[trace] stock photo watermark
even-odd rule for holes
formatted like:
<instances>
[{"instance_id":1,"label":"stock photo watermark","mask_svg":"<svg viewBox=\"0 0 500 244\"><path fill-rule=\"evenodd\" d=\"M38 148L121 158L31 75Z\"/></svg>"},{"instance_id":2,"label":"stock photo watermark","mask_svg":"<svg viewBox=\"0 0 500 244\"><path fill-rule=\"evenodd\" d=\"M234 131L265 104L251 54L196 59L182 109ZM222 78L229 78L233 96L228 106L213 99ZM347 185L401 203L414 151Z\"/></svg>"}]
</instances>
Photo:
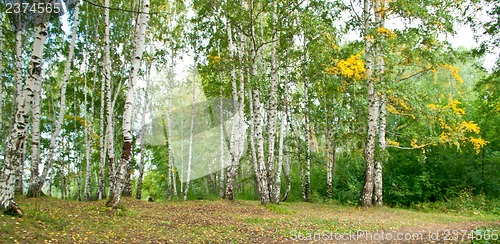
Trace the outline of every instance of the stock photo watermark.
<instances>
[{"instance_id":1,"label":"stock photo watermark","mask_svg":"<svg viewBox=\"0 0 500 244\"><path fill-rule=\"evenodd\" d=\"M315 231L311 232L305 231L293 230L289 232L289 239L293 241L366 241L370 242L389 241L431 241L444 242L477 241L495 241L499 240L499 230L477 230L455 229L446 229L444 230L425 230L421 232L387 231L372 232L363 230L357 230L344 233L334 232L325 230L323 231Z\"/></svg>"}]
</instances>

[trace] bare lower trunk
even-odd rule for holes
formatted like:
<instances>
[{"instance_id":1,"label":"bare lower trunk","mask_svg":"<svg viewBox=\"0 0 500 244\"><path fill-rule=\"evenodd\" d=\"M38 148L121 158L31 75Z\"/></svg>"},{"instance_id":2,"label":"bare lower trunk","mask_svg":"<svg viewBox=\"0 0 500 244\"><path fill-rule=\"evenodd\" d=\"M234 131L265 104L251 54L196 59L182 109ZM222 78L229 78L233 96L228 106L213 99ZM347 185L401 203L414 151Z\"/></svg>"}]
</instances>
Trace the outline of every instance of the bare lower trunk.
<instances>
[{"instance_id":1,"label":"bare lower trunk","mask_svg":"<svg viewBox=\"0 0 500 244\"><path fill-rule=\"evenodd\" d=\"M123 185L124 185L123 189L122 196L131 197L132 195L132 190L131 173L131 168L130 161L126 168L125 172L124 181Z\"/></svg>"},{"instance_id":2,"label":"bare lower trunk","mask_svg":"<svg viewBox=\"0 0 500 244\"><path fill-rule=\"evenodd\" d=\"M268 186L267 173L267 169L265 164L264 153L263 123L262 115L263 111L262 105L260 101L260 93L258 89L253 89L254 116L253 120L255 128L255 132L256 144L256 150L257 158L258 170L257 178L259 182L259 192L261 196L261 203L265 204L270 202L270 198Z\"/></svg>"},{"instance_id":3,"label":"bare lower trunk","mask_svg":"<svg viewBox=\"0 0 500 244\"><path fill-rule=\"evenodd\" d=\"M41 140L40 142L40 129L41 123L40 119L41 105L41 79L36 79L33 92L32 103L32 119L31 142L31 169L30 184L27 195L29 197L38 197L41 193L41 187L39 188L38 186L43 186L43 181L41 181L39 174L40 152L41 148L40 147Z\"/></svg>"},{"instance_id":4,"label":"bare lower trunk","mask_svg":"<svg viewBox=\"0 0 500 244\"><path fill-rule=\"evenodd\" d=\"M281 119L280 134L279 138L278 157L278 162L276 174L275 179L275 184L273 189L273 193L275 201L275 203L279 203L280 199L281 187L281 175L283 166L284 152L284 147L285 133L287 125L286 123L287 117L287 113L282 111L281 115Z\"/></svg>"}]
</instances>

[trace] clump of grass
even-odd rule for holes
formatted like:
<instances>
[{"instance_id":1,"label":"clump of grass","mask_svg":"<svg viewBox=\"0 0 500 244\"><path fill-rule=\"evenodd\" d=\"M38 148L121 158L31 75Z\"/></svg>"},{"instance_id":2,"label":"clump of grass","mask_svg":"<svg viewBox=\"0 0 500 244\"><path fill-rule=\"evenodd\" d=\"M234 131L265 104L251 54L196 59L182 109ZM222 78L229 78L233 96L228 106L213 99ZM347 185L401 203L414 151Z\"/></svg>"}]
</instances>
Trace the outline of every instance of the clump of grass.
<instances>
[{"instance_id":1,"label":"clump of grass","mask_svg":"<svg viewBox=\"0 0 500 244\"><path fill-rule=\"evenodd\" d=\"M267 204L263 206L272 212L279 214L295 214L296 212L295 210L291 209L289 209L286 205L282 204L278 205L274 204Z\"/></svg>"}]
</instances>

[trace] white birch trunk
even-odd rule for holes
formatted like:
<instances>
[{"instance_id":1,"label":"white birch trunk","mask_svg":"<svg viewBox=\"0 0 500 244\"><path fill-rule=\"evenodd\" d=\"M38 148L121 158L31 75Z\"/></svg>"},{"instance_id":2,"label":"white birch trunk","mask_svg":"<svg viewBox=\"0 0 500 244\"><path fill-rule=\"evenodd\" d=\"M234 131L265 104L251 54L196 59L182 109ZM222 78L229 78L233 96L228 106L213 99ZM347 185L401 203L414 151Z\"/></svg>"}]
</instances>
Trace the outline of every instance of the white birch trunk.
<instances>
[{"instance_id":1,"label":"white birch trunk","mask_svg":"<svg viewBox=\"0 0 500 244\"><path fill-rule=\"evenodd\" d=\"M4 67L3 62L3 28L0 28L0 130L2 130L3 122L2 124L3 118L3 106L4 92L3 87L4 85L2 81L4 81L2 79ZM4 16L3 12L1 13L0 14L0 19L2 23L4 20Z\"/></svg>"},{"instance_id":2,"label":"white birch trunk","mask_svg":"<svg viewBox=\"0 0 500 244\"><path fill-rule=\"evenodd\" d=\"M10 210L21 216L22 212L14 200L14 191L16 179L16 174L20 166L20 159L22 151L22 146L26 138L27 126L32 106L32 102L33 93L37 90L36 85L40 85L41 79L43 51L47 33L47 23L43 22L35 27L35 36L33 44L33 50L28 70L28 78L25 86L21 103L19 103L16 109L16 113L10 133L7 137L6 142L3 169L0 175L0 203L6 210Z\"/></svg>"},{"instance_id":3,"label":"white birch trunk","mask_svg":"<svg viewBox=\"0 0 500 244\"><path fill-rule=\"evenodd\" d=\"M374 162L375 152L376 134L378 119L378 101L374 86L374 83L372 75L373 65L373 50L371 41L369 38L365 38L366 78L368 93L368 122L367 135L365 149L365 176L363 189L359 201L360 206L365 207L372 207L372 202L374 183ZM370 0L364 0L364 35L366 36L371 26L371 19L372 17L370 4Z\"/></svg>"},{"instance_id":4,"label":"white birch trunk","mask_svg":"<svg viewBox=\"0 0 500 244\"><path fill-rule=\"evenodd\" d=\"M185 200L186 202L189 189L191 178L192 159L193 147L194 126L195 108L195 101L196 103L195 94L195 85L193 80L192 87L192 98L191 103L192 101L191 111L190 132L189 138L188 159L187 174L186 179L186 183L184 191L184 202Z\"/></svg>"},{"instance_id":5,"label":"white birch trunk","mask_svg":"<svg viewBox=\"0 0 500 244\"><path fill-rule=\"evenodd\" d=\"M386 118L387 114L386 107L385 95L381 94L377 96L379 100L379 117L378 138L379 148L375 163L374 182L374 201L376 205L380 207L383 206L383 164L386 158ZM382 76L385 68L384 65L384 60L382 54L383 50L378 46L376 57L376 67L377 76L379 80L383 79ZM376 16L376 22L379 26L383 27L385 24L384 16L380 14L380 9L385 7L383 2L375 1Z\"/></svg>"},{"instance_id":6,"label":"white birch trunk","mask_svg":"<svg viewBox=\"0 0 500 244\"><path fill-rule=\"evenodd\" d=\"M97 200L101 200L106 198L105 177L105 163L106 159L107 145L105 139L105 125L104 120L105 120L104 116L105 112L105 94L106 92L105 87L106 81L104 77L101 83L100 108L100 115L99 134L100 132L99 139L100 154L99 169L99 175L97 193Z\"/></svg>"},{"instance_id":7,"label":"white birch trunk","mask_svg":"<svg viewBox=\"0 0 500 244\"><path fill-rule=\"evenodd\" d=\"M284 152L283 153L284 147L285 133L287 125L286 120L287 120L287 116L286 112L282 112L281 115L280 136L279 136L278 157L278 162L276 174L275 178L275 182L273 194L274 195L275 203L279 203L280 199L281 189L281 175L283 166Z\"/></svg>"},{"instance_id":8,"label":"white birch trunk","mask_svg":"<svg viewBox=\"0 0 500 244\"><path fill-rule=\"evenodd\" d=\"M255 126L253 121L254 115L255 117L253 102L253 95L251 90L248 92L249 102L250 122L251 122L250 127L250 137L249 135L250 141L251 159L253 171L254 171L255 179L255 188L257 188L257 193L261 194L260 193L261 189L260 190L260 185L259 170L256 153L256 148L254 136L255 134Z\"/></svg>"},{"instance_id":9,"label":"white birch trunk","mask_svg":"<svg viewBox=\"0 0 500 244\"><path fill-rule=\"evenodd\" d=\"M167 133L168 149L167 147L168 153L168 163L169 167L168 176L168 199L170 200L172 196L177 197L177 192L176 177L174 165L173 158L172 127L172 120L173 106L172 95L173 97L172 90L172 86L173 78L169 82L168 101L169 107L168 105L167 124ZM175 65L172 61L172 73ZM182 191L182 180L181 181L181 193ZM183 178L182 174L180 174L181 179ZM184 167L182 165L181 169ZM180 146L183 147L183 144ZM183 160L183 156L182 158L181 160Z\"/></svg>"},{"instance_id":10,"label":"white birch trunk","mask_svg":"<svg viewBox=\"0 0 500 244\"><path fill-rule=\"evenodd\" d=\"M42 88L41 79L35 79L32 101L32 119L31 142L31 168L30 185L27 196L30 197L36 197L43 193L41 191L33 191L39 181L39 177L40 151L41 147L40 143L40 128L41 124L40 120L41 104L41 90ZM43 182L40 183L43 185Z\"/></svg>"},{"instance_id":11,"label":"white birch trunk","mask_svg":"<svg viewBox=\"0 0 500 244\"><path fill-rule=\"evenodd\" d=\"M244 119L244 96L245 73L243 65L244 47L246 40L242 34L241 39L238 58L240 62L240 66L238 68L239 78L239 86L238 88L236 73L236 69L233 61L232 64L231 76L232 82L233 110L234 114L231 132L230 148L231 164L228 171L226 187L226 198L230 200L234 200L234 182L238 171L240 159L241 159L244 147L245 134ZM230 56L235 62L234 47L232 40L232 32L230 23L228 23L228 37L230 48Z\"/></svg>"},{"instance_id":12,"label":"white birch trunk","mask_svg":"<svg viewBox=\"0 0 500 244\"><path fill-rule=\"evenodd\" d=\"M86 161L85 183L84 186L84 200L89 201L92 199L91 188L91 176L92 152L92 148L93 142L92 144L93 132L93 125L92 120L88 121L87 118L86 110L85 109L84 116L85 133L86 147L85 155ZM90 117L93 118L93 99L91 99L91 113ZM85 86L85 91L84 100L88 100L87 99L87 96L86 85ZM85 82L86 84L86 79Z\"/></svg>"},{"instance_id":13,"label":"white birch trunk","mask_svg":"<svg viewBox=\"0 0 500 244\"><path fill-rule=\"evenodd\" d=\"M261 203L265 204L270 203L270 197L268 185L267 175L267 171L265 163L264 154L264 149L263 126L263 120L262 116L263 112L262 104L260 100L260 91L257 89L253 89L254 116L253 120L255 127L255 132L256 144L256 149L258 168L258 173L257 175L259 183L259 190L261 197Z\"/></svg>"},{"instance_id":14,"label":"white birch trunk","mask_svg":"<svg viewBox=\"0 0 500 244\"><path fill-rule=\"evenodd\" d=\"M277 89L279 77L278 68L277 46L277 42L276 38L279 38L277 34L272 36L271 51L271 66L270 89L270 94L268 116L268 156L267 161L268 167L267 178L269 186L269 190L271 194L270 198L271 202L275 203L279 202L279 196L275 198L274 183L275 185L274 179L275 169L274 165L275 157L275 151L277 119ZM273 12L273 19L276 24L278 20L277 14L278 2L276 1L275 8ZM273 32L277 33L277 29L273 27Z\"/></svg>"},{"instance_id":15,"label":"white birch trunk","mask_svg":"<svg viewBox=\"0 0 500 244\"><path fill-rule=\"evenodd\" d=\"M255 128L252 137L255 137L256 142L256 147L257 175L256 175L258 183L259 191L262 204L266 204L271 202L267 175L268 171L265 160L264 147L264 142L263 129L264 125L263 114L263 106L260 99L260 92L258 87L253 87L252 92L252 96L254 109L253 124ZM252 23L250 27L251 31L251 38L250 42L251 46L252 61L251 66L251 78L257 77L258 69L257 58L258 60L258 52L256 44L255 25Z\"/></svg>"},{"instance_id":16,"label":"white birch trunk","mask_svg":"<svg viewBox=\"0 0 500 244\"><path fill-rule=\"evenodd\" d=\"M387 117L385 96L379 96L380 100L379 123L379 146L380 154L375 164L374 195L374 199L376 206L383 206L383 164L385 157L386 151L385 153L386 147L386 115Z\"/></svg>"},{"instance_id":17,"label":"white birch trunk","mask_svg":"<svg viewBox=\"0 0 500 244\"><path fill-rule=\"evenodd\" d=\"M235 153L236 141L237 140L236 136L237 131L236 130L239 117L239 113L238 106L239 106L237 94L238 90L237 85L236 69L235 64L236 60L235 55L235 49L233 41L231 23L226 20L228 40L229 57L231 61L231 70L230 72L232 89L233 107L233 113L234 115L231 129L230 144L229 152L230 150L230 164L228 168L227 175L225 193L224 197L227 199L232 200L234 199L234 182L236 174L236 168L235 161L236 157Z\"/></svg>"},{"instance_id":18,"label":"white birch trunk","mask_svg":"<svg viewBox=\"0 0 500 244\"><path fill-rule=\"evenodd\" d=\"M303 195L304 201L308 202L311 200L310 197L310 172L311 162L310 158L311 152L310 140L311 136L311 132L309 122L309 111L308 113L309 106L308 108L309 102L308 79L309 78L305 77L304 84L304 89L305 111L304 117L305 129L305 134L306 152L305 156L306 156L305 174L304 185L304 193Z\"/></svg>"},{"instance_id":19,"label":"white birch trunk","mask_svg":"<svg viewBox=\"0 0 500 244\"><path fill-rule=\"evenodd\" d=\"M332 171L333 165L332 154L332 150L334 150L332 147L331 124L332 122L330 116L327 115L328 117L326 121L326 126L325 124L326 130L325 136L326 142L327 166L327 199L331 199L333 195L333 182ZM328 110L327 113L329 113Z\"/></svg>"},{"instance_id":20,"label":"white birch trunk","mask_svg":"<svg viewBox=\"0 0 500 244\"><path fill-rule=\"evenodd\" d=\"M225 170L224 145L225 145L224 138L224 126L223 102L222 85L220 85L220 99L219 103L220 121L220 163L221 167L220 176L220 189L219 194L220 198L225 198L225 176L226 168Z\"/></svg>"},{"instance_id":21,"label":"white birch trunk","mask_svg":"<svg viewBox=\"0 0 500 244\"><path fill-rule=\"evenodd\" d=\"M104 37L104 73L106 96L106 132L105 136L108 158L109 189L109 199L113 199L114 177L115 160L114 139L113 112L113 104L112 90L111 69L110 46L110 31L109 10L110 2L109 0L105 0L104 19L105 28Z\"/></svg>"},{"instance_id":22,"label":"white birch trunk","mask_svg":"<svg viewBox=\"0 0 500 244\"><path fill-rule=\"evenodd\" d=\"M125 104L124 106L122 130L123 136L123 150L119 166L115 175L115 183L113 191L113 198L109 198L107 205L115 209L118 207L123 189L123 187L125 172L131 160L132 148L132 140L133 140L131 131L132 115L134 104L134 94L135 88L138 78L138 73L141 63L145 42L145 38L149 17L149 0L143 0L142 12L140 15L136 30L137 30L137 36L134 44L135 48L131 63L131 67L129 87L127 92Z\"/></svg>"}]
</instances>

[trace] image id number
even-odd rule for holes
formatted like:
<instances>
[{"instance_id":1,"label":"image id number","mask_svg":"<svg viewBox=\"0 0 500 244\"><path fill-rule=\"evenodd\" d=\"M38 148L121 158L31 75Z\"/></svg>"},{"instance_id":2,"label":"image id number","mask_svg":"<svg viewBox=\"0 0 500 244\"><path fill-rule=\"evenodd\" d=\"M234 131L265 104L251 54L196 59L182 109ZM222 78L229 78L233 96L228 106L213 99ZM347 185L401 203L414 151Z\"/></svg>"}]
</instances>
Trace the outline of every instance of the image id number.
<instances>
[{"instance_id":1,"label":"image id number","mask_svg":"<svg viewBox=\"0 0 500 244\"><path fill-rule=\"evenodd\" d=\"M34 14L41 13L49 13L47 14L55 13L57 14L61 12L61 8L60 4L50 3L6 3L6 13L14 14L25 13L30 13Z\"/></svg>"}]
</instances>

